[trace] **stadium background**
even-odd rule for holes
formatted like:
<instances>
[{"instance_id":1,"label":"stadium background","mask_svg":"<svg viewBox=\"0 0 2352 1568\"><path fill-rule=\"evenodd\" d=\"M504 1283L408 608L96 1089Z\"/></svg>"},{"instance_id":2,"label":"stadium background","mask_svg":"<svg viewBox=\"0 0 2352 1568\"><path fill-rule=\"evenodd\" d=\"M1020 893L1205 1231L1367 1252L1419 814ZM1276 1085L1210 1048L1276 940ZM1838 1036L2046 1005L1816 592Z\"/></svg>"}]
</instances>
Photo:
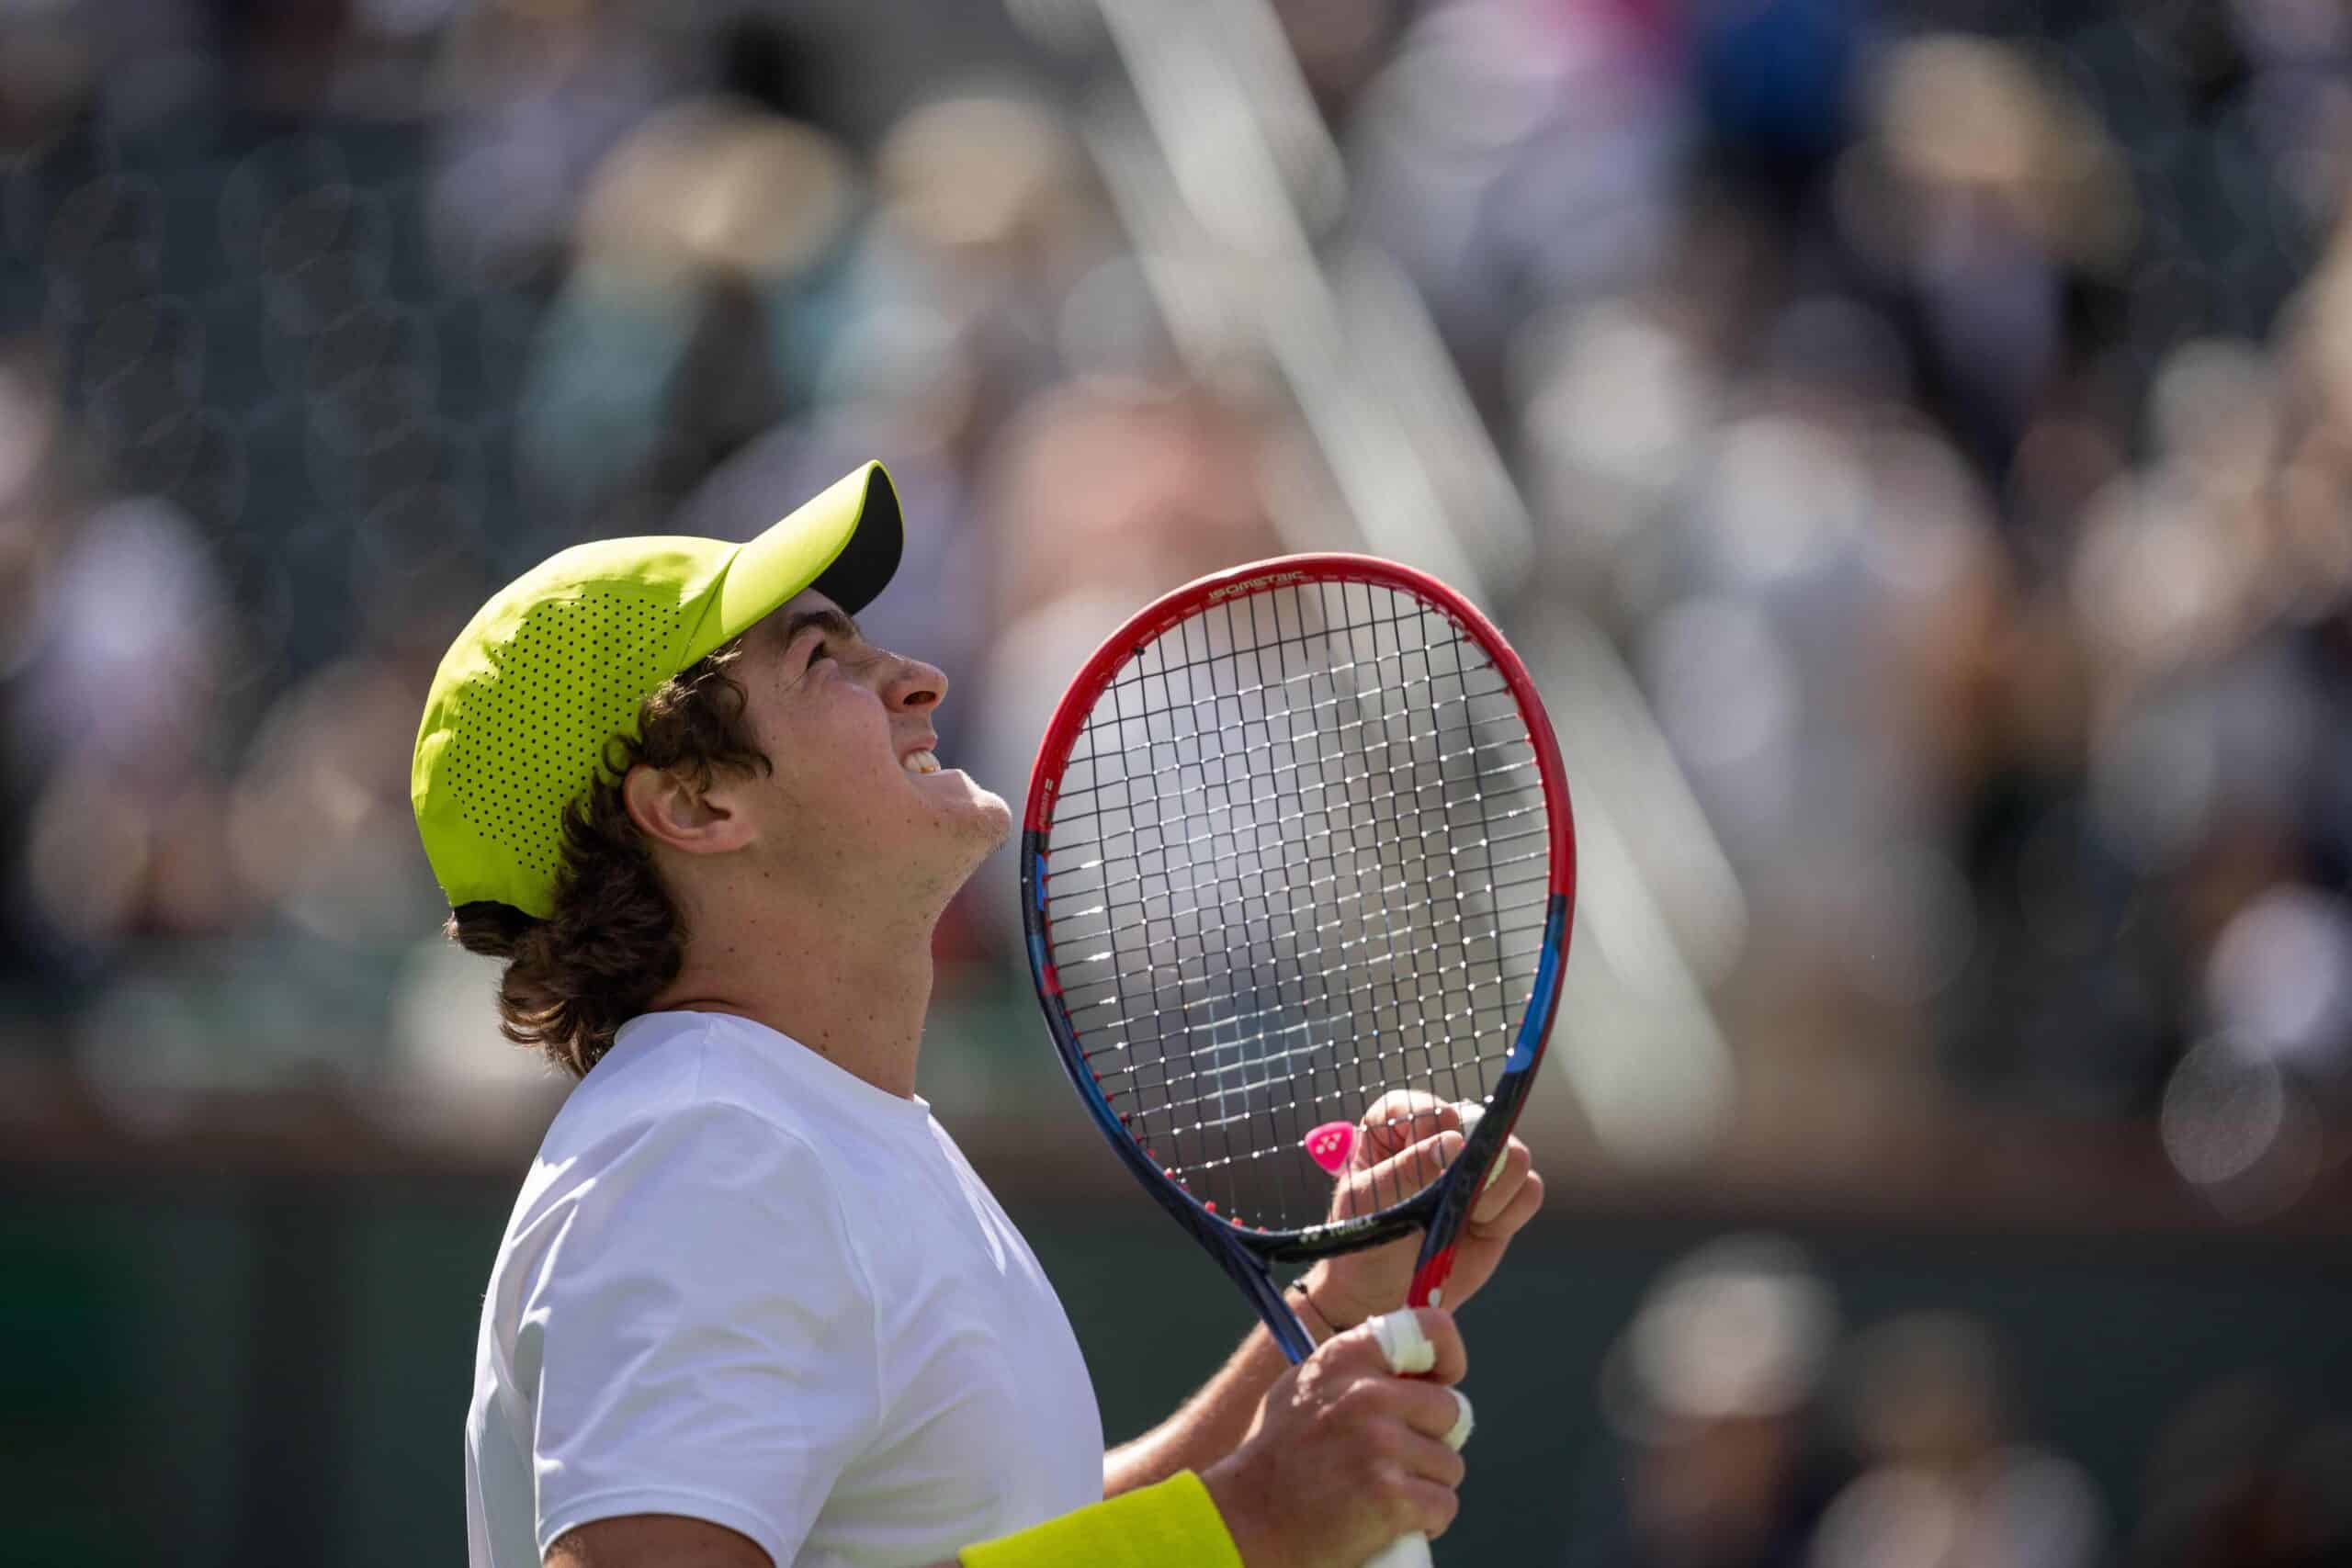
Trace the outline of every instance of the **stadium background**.
<instances>
[{"instance_id":1,"label":"stadium background","mask_svg":"<svg viewBox=\"0 0 2352 1568\"><path fill-rule=\"evenodd\" d=\"M1463 1518L1441 1562L2300 1565L2352 1551L2352 22L2332 0L1867 4L1865 0L1013 0L1010 5L19 0L0 16L0 1319L5 1562L360 1564L451 1561L461 1549L458 1427L481 1287L513 1189L560 1089L492 1032L484 968L447 947L404 796L405 758L430 666L488 590L561 544L611 531L750 532L866 455L888 459L911 514L907 565L872 628L951 671L941 752L1013 795L1046 705L1091 641L1144 597L1211 568L1291 547L1369 547L1441 571L1497 612L1555 701L1585 834L1586 890L1552 1074L1529 1117L1554 1196L1467 1328L1488 1358ZM952 913L922 1087L1034 1238L1079 1324L1114 1441L1165 1412L1245 1325L1231 1293L1130 1190L1060 1085L1007 933L1011 873L998 867Z\"/></svg>"}]
</instances>

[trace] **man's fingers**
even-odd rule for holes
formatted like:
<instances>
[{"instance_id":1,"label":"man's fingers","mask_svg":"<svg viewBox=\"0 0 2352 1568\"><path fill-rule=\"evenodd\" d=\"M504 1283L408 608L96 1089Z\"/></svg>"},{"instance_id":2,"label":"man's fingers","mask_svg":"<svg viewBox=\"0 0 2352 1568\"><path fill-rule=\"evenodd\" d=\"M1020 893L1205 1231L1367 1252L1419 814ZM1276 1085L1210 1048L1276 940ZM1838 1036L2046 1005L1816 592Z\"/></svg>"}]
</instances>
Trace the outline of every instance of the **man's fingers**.
<instances>
[{"instance_id":1,"label":"man's fingers","mask_svg":"<svg viewBox=\"0 0 2352 1568\"><path fill-rule=\"evenodd\" d=\"M1545 1190L1542 1177L1531 1170L1526 1175L1502 1213L1489 1219L1473 1218L1467 1228L1483 1239L1502 1239L1513 1235L1528 1223L1540 1209Z\"/></svg>"},{"instance_id":2,"label":"man's fingers","mask_svg":"<svg viewBox=\"0 0 2352 1568\"><path fill-rule=\"evenodd\" d=\"M1466 1463L1457 1451L1444 1444L1442 1438L1430 1438L1414 1429L1396 1444L1396 1456L1411 1475L1451 1488L1458 1487L1466 1474Z\"/></svg>"},{"instance_id":3,"label":"man's fingers","mask_svg":"<svg viewBox=\"0 0 2352 1568\"><path fill-rule=\"evenodd\" d=\"M1413 1474L1399 1480L1397 1490L1399 1497L1406 1508L1408 1527L1433 1540L1442 1535L1454 1520L1459 1507L1457 1483L1442 1483ZM1438 1453L1447 1452L1439 1447Z\"/></svg>"},{"instance_id":4,"label":"man's fingers","mask_svg":"<svg viewBox=\"0 0 2352 1568\"><path fill-rule=\"evenodd\" d=\"M1368 1168L1347 1172L1335 1193L1330 1212L1335 1218L1349 1218L1375 1213L1397 1205L1439 1179L1461 1155L1466 1144L1461 1134L1448 1131L1419 1141ZM1532 1178L1532 1153L1515 1137L1489 1169L1486 1186L1469 1217L1473 1224L1490 1224L1510 1210L1525 1182Z\"/></svg>"},{"instance_id":5,"label":"man's fingers","mask_svg":"<svg viewBox=\"0 0 2352 1568\"><path fill-rule=\"evenodd\" d=\"M1328 1341L1317 1353L1369 1375L1421 1377L1435 1384L1452 1385L1466 1373L1466 1348L1451 1314L1438 1307L1406 1308L1376 1317Z\"/></svg>"},{"instance_id":6,"label":"man's fingers","mask_svg":"<svg viewBox=\"0 0 2352 1568\"><path fill-rule=\"evenodd\" d=\"M1532 1170L1532 1154L1524 1144L1514 1136L1509 1142L1503 1154L1492 1167L1484 1190L1470 1216L1471 1223L1490 1224L1501 1215L1514 1200Z\"/></svg>"},{"instance_id":7,"label":"man's fingers","mask_svg":"<svg viewBox=\"0 0 2352 1568\"><path fill-rule=\"evenodd\" d=\"M1330 1213L1340 1219L1373 1213L1397 1205L1437 1179L1464 1145L1459 1133L1446 1132L1416 1143L1368 1168L1347 1172L1334 1194Z\"/></svg>"},{"instance_id":8,"label":"man's fingers","mask_svg":"<svg viewBox=\"0 0 2352 1568\"><path fill-rule=\"evenodd\" d=\"M1417 1433L1458 1451L1476 1423L1469 1399L1456 1387L1422 1381L1402 1381L1385 1386L1384 1392L1395 1400L1397 1412L1406 1424Z\"/></svg>"},{"instance_id":9,"label":"man's fingers","mask_svg":"<svg viewBox=\"0 0 2352 1568\"><path fill-rule=\"evenodd\" d=\"M1371 1166L1415 1144L1442 1133L1460 1130L1462 1118L1453 1105L1426 1091L1401 1089L1385 1092L1369 1107L1361 1120L1363 1134L1355 1158L1360 1165Z\"/></svg>"}]
</instances>

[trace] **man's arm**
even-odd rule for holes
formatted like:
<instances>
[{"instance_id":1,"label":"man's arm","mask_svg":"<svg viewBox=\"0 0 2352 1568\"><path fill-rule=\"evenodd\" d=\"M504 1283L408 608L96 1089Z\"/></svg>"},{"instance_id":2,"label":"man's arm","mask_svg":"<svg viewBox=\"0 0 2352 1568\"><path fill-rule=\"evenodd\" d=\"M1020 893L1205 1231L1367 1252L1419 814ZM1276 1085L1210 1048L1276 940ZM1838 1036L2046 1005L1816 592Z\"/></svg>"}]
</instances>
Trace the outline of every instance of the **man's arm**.
<instances>
[{"instance_id":1,"label":"man's arm","mask_svg":"<svg viewBox=\"0 0 2352 1568\"><path fill-rule=\"evenodd\" d=\"M1182 1470L1204 1471L1237 1449L1247 1436L1266 1393L1291 1365L1263 1325L1253 1328L1223 1368L1170 1418L1138 1438L1108 1452L1104 1461L1104 1493L1109 1497L1162 1480ZM1309 1333L1319 1346L1335 1329L1295 1287L1288 1297Z\"/></svg>"}]
</instances>

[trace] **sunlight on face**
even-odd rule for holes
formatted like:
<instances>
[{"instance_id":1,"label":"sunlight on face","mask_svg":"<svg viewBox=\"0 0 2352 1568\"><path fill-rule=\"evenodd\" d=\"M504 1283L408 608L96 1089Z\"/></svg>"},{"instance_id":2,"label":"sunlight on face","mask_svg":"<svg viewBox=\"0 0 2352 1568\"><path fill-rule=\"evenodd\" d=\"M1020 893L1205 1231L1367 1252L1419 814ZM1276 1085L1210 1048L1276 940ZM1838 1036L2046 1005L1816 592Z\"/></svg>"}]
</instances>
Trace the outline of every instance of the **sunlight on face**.
<instances>
[{"instance_id":1,"label":"sunlight on face","mask_svg":"<svg viewBox=\"0 0 2352 1568\"><path fill-rule=\"evenodd\" d=\"M948 691L948 678L934 667L866 642L853 619L823 594L809 589L755 626L734 670L747 694L747 714L776 771L749 799L764 851L784 869L835 897L943 905L1011 830L1011 811L1004 801L937 756L933 715Z\"/></svg>"}]
</instances>

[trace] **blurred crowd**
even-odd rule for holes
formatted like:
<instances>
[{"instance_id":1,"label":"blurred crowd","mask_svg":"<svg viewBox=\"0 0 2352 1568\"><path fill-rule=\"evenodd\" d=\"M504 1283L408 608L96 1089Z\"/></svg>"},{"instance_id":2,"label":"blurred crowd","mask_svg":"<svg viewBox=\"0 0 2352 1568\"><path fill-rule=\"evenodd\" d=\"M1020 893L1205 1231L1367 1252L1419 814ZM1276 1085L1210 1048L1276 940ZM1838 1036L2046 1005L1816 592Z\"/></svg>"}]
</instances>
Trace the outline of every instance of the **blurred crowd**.
<instances>
[{"instance_id":1,"label":"blurred crowd","mask_svg":"<svg viewBox=\"0 0 2352 1568\"><path fill-rule=\"evenodd\" d=\"M1704 1246L1661 1273L1608 1355L1599 1390L1610 1433L1588 1461L1571 1527L1567 1568L2094 1568L2117 1562L2149 1568L2315 1568L2352 1562L2352 1417L2257 1373L2228 1376L2195 1392L2161 1420L2130 1495L2111 1500L2081 1463L2034 1437L2034 1399L1993 1326L1964 1312L1912 1309L1850 1327L1831 1288L1792 1241L1761 1233L1729 1236Z\"/></svg>"},{"instance_id":2,"label":"blurred crowd","mask_svg":"<svg viewBox=\"0 0 2352 1568\"><path fill-rule=\"evenodd\" d=\"M1119 618L1159 589L1285 546L1272 502L1315 456L1273 377L1210 374L1173 336L1151 267L1096 168L1080 111L1115 65L1076 0L965 7L427 0L210 5L56 0L0 14L0 1055L63 1068L125 1117L169 1115L185 1092L325 1086L413 1127L512 1136L500 1090L541 1105L553 1085L493 1032L481 964L448 947L405 796L406 761L430 669L482 597L558 547L614 531L749 535L866 457L888 461L910 512L907 564L868 628L951 672L940 751L1011 795L1066 673ZM2177 1171L2233 1216L2284 1210L2346 1153L2352 1065L2352 15L2335 0L1274 0L1271 12L1344 159L1349 195L1320 240L1377 244L1414 283L1538 525L1533 568L1498 605L1510 630L1573 606L1622 649L1741 881L1748 934L1714 995L1738 1067L1743 1122L1803 1138L1893 1109L1995 1102L2054 1116L2153 1121ZM1990 1325L1953 1312L1849 1321L1821 1276L1784 1241L1747 1235L1709 1247L1663 1276L1610 1357L1570 1562L1633 1568L2294 1566L2346 1561L2352 1429L2256 1379L2207 1388L2154 1433L2143 1496L2107 1496L2032 1430L2033 1402ZM978 884L942 932L944 1031L924 1088L950 1111L1020 1063L1050 1073L1007 932L1010 875Z\"/></svg>"},{"instance_id":3,"label":"blurred crowd","mask_svg":"<svg viewBox=\"0 0 2352 1568\"><path fill-rule=\"evenodd\" d=\"M1741 879L1749 936L1717 992L1751 1121L1808 1123L1978 1097L2085 1118L2155 1118L2178 1170L2233 1213L2273 1213L2342 1156L2352 1069L2352 20L2334 1L1278 0L1271 11L1345 161L1349 196L1324 238L1376 243L1411 277L1532 508L1540 547L1506 626L1573 604L1617 639ZM443 907L415 845L402 784L421 694L441 649L492 588L560 546L618 530L748 535L865 456L888 459L911 513L907 565L871 628L952 672L941 750L1012 795L1061 676L1126 609L1191 575L1283 547L1268 497L1313 450L1271 378L1210 377L1172 341L1149 268L1092 163L1077 109L1115 63L1076 5L1036 0L936 27L921 8L513 0L122 6L89 0L0 11L0 1037L133 1109L179 1090L322 1082L430 1114L536 1069L491 1037L481 968L432 937ZM1018 985L1002 887L983 882L943 934L950 1006ZM1043 1059L1019 1030L974 1031L1005 1055Z\"/></svg>"}]
</instances>

